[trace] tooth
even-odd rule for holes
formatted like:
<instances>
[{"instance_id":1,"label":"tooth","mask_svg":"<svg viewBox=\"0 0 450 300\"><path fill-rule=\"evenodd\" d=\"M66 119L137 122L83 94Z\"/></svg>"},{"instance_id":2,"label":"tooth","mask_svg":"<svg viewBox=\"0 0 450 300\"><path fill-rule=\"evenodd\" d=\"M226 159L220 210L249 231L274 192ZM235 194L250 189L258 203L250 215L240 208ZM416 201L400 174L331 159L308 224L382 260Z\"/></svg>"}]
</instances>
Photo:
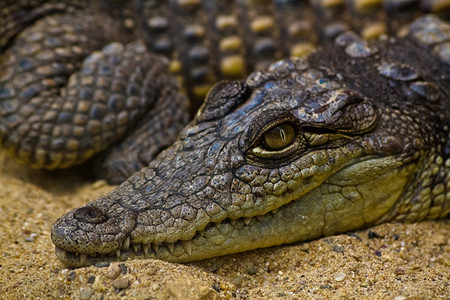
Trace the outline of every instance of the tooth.
<instances>
[{"instance_id":1,"label":"tooth","mask_svg":"<svg viewBox=\"0 0 450 300\"><path fill-rule=\"evenodd\" d=\"M119 259L120 257L120 253L121 253L120 249L117 249L116 251L116 255Z\"/></svg>"},{"instance_id":2,"label":"tooth","mask_svg":"<svg viewBox=\"0 0 450 300\"><path fill-rule=\"evenodd\" d=\"M205 236L205 231L203 230L199 231L198 230L198 234L203 237Z\"/></svg>"},{"instance_id":3,"label":"tooth","mask_svg":"<svg viewBox=\"0 0 450 300\"><path fill-rule=\"evenodd\" d=\"M214 223L215 226L217 230L220 230L220 223Z\"/></svg>"},{"instance_id":4,"label":"tooth","mask_svg":"<svg viewBox=\"0 0 450 300\"><path fill-rule=\"evenodd\" d=\"M87 258L87 254L81 254L80 257L80 263L83 265L88 265L89 263Z\"/></svg>"},{"instance_id":5,"label":"tooth","mask_svg":"<svg viewBox=\"0 0 450 300\"><path fill-rule=\"evenodd\" d=\"M127 237L123 243L122 248L122 249L127 250L129 249L130 243L130 237Z\"/></svg>"},{"instance_id":6,"label":"tooth","mask_svg":"<svg viewBox=\"0 0 450 300\"><path fill-rule=\"evenodd\" d=\"M191 255L192 253L192 243L189 239L189 241L181 241L181 243L184 249L188 255Z\"/></svg>"},{"instance_id":7,"label":"tooth","mask_svg":"<svg viewBox=\"0 0 450 300\"><path fill-rule=\"evenodd\" d=\"M237 222L237 220L235 219L230 219L230 222L233 227Z\"/></svg>"},{"instance_id":8,"label":"tooth","mask_svg":"<svg viewBox=\"0 0 450 300\"><path fill-rule=\"evenodd\" d=\"M81 254L79 252L75 252L77 258L79 255Z\"/></svg>"},{"instance_id":9,"label":"tooth","mask_svg":"<svg viewBox=\"0 0 450 300\"><path fill-rule=\"evenodd\" d=\"M133 249L136 254L140 249L140 244L133 244Z\"/></svg>"},{"instance_id":10,"label":"tooth","mask_svg":"<svg viewBox=\"0 0 450 300\"><path fill-rule=\"evenodd\" d=\"M147 244L142 244L142 248L143 248L144 255L148 255L149 247L149 245Z\"/></svg>"},{"instance_id":11,"label":"tooth","mask_svg":"<svg viewBox=\"0 0 450 300\"><path fill-rule=\"evenodd\" d=\"M251 217L245 217L243 220L243 222L246 224L244 225L248 225L252 219Z\"/></svg>"},{"instance_id":12,"label":"tooth","mask_svg":"<svg viewBox=\"0 0 450 300\"><path fill-rule=\"evenodd\" d=\"M172 255L174 252L174 244L172 243L167 243L167 247L169 250Z\"/></svg>"},{"instance_id":13,"label":"tooth","mask_svg":"<svg viewBox=\"0 0 450 300\"><path fill-rule=\"evenodd\" d=\"M159 245L157 244L152 244L152 246L156 254L159 250Z\"/></svg>"},{"instance_id":14,"label":"tooth","mask_svg":"<svg viewBox=\"0 0 450 300\"><path fill-rule=\"evenodd\" d=\"M274 214L277 213L278 209L274 209L276 210L272 210L273 215Z\"/></svg>"}]
</instances>

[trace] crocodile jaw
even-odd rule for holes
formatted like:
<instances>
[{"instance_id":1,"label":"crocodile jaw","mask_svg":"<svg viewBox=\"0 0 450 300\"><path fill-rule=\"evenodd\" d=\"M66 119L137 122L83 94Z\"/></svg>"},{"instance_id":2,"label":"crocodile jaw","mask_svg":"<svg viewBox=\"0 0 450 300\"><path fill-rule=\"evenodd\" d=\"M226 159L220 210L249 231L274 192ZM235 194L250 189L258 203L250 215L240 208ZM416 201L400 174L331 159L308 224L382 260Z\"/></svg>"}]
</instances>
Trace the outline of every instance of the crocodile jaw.
<instances>
[{"instance_id":1,"label":"crocodile jaw","mask_svg":"<svg viewBox=\"0 0 450 300\"><path fill-rule=\"evenodd\" d=\"M117 247L106 253L79 253L68 251L56 246L56 256L68 267L83 267L102 262L110 262L119 260L151 258L174 262L187 262L260 248L313 239L321 236L344 232L374 224L381 217L393 209L398 199L404 191L405 186L417 167L416 162L402 166L393 158L387 157L362 160L340 170L331 176L320 186L310 191L301 197L263 215L233 219L226 218L222 222L209 224L203 229L199 231L189 240L180 240L170 243L150 244L134 243L132 231ZM355 170L361 171L379 168L377 179L363 177L355 181ZM378 186L387 187L381 191ZM141 236L139 240L146 239Z\"/></svg>"}]
</instances>

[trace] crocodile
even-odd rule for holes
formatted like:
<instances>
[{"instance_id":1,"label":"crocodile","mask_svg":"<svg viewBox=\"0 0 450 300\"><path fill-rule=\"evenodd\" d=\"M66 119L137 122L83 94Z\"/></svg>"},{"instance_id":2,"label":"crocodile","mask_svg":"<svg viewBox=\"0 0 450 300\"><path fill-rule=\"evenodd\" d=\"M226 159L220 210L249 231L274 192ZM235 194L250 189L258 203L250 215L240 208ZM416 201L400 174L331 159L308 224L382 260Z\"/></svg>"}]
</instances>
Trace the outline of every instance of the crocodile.
<instances>
[{"instance_id":1,"label":"crocodile","mask_svg":"<svg viewBox=\"0 0 450 300\"><path fill-rule=\"evenodd\" d=\"M350 231L389 221L411 222L447 217L450 208L450 25L434 16L424 16L415 21L400 38L381 38L369 43L350 31L338 35L333 44L320 49L304 58L283 59L249 75L245 81L233 80L219 82L213 86L195 117L182 131L175 142L146 167L133 175L109 194L67 213L54 223L51 234L58 258L68 267L80 267L103 262L140 258L154 258L175 262L186 262L254 249L307 240Z\"/></svg>"},{"instance_id":2,"label":"crocodile","mask_svg":"<svg viewBox=\"0 0 450 300\"><path fill-rule=\"evenodd\" d=\"M447 19L450 10L448 1L346 0L321 1L317 0L248 0L244 1L218 0L138 0L134 1L106 0L1 0L0 6L0 145L17 160L33 167L46 169L65 168L94 159L94 171L111 183L118 184L149 163L163 149L171 144L190 118L187 111L195 112L203 99L212 84L222 79L232 80L245 78L251 71L266 68L270 63L285 57L307 55L319 44L325 44L346 30L352 30L368 39L384 34L391 35L407 22L425 12L435 13ZM141 38L144 42L132 42Z\"/></svg>"}]
</instances>

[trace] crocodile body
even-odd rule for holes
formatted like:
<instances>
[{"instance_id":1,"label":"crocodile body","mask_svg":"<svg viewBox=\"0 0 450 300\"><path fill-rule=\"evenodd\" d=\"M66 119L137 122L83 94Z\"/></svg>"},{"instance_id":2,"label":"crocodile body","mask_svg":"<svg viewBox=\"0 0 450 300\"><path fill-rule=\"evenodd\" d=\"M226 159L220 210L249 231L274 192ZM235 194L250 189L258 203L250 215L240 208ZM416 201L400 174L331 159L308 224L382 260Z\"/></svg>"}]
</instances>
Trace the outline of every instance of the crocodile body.
<instances>
[{"instance_id":1,"label":"crocodile body","mask_svg":"<svg viewBox=\"0 0 450 300\"><path fill-rule=\"evenodd\" d=\"M109 194L83 207L72 210L55 222L51 232L57 255L64 264L71 267L80 267L103 261L132 258L156 258L178 262L183 262L252 249L317 238L393 220L410 222L445 217L450 211L450 25L436 17L428 16L415 21L404 38L386 38L369 44L350 32L337 36L335 43L303 59L288 59L280 61L261 71L254 72L244 81L220 82L211 89L203 106L172 146L165 150L147 167L135 174Z\"/></svg>"},{"instance_id":2,"label":"crocodile body","mask_svg":"<svg viewBox=\"0 0 450 300\"><path fill-rule=\"evenodd\" d=\"M63 168L82 163L99 153L97 162L100 175L113 183L119 183L146 165L164 148L172 143L181 129L189 120L186 94L191 99L202 99L212 84L222 79L243 78L253 70L267 67L272 62L284 57L305 55L313 50L317 44L325 44L349 28L367 38L372 38L384 33L390 34L423 12L439 13L448 18L449 3L441 0L429 1L368 0L338 1L266 0L228 1L221 0L97 1L75 0L59 1L3 0L0 5L0 144L17 160L37 168ZM114 41L129 42L142 37L151 54L139 43L132 43L125 46L115 43L104 46ZM190 110L195 112L200 103L194 101ZM106 149L120 141L119 145L105 153ZM167 56L171 61L166 61L155 54ZM179 92L181 85L186 92Z\"/></svg>"}]
</instances>

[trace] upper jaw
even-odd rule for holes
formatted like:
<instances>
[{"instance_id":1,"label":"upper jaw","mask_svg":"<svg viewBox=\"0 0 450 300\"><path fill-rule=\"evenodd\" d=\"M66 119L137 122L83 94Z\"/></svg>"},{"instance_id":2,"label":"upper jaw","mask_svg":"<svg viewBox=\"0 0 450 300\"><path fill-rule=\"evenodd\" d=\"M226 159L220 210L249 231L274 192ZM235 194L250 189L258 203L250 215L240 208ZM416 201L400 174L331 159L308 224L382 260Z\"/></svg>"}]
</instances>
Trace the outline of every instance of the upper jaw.
<instances>
[{"instance_id":1,"label":"upper jaw","mask_svg":"<svg viewBox=\"0 0 450 300\"><path fill-rule=\"evenodd\" d=\"M188 240L178 240L174 242L149 243L147 244L133 242L132 238L133 232L122 241L118 243L117 247L106 253L86 253L68 250L58 246L55 247L55 252L58 258L68 267L75 268L116 261L125 260L129 258L137 259L142 258L153 258L176 262L185 262L207 258L217 254L217 245L213 245L221 239L226 239L230 238L227 234L231 229L236 230L241 230L246 227L256 227L266 219L273 218L277 213L277 209L261 216L249 217L242 217L238 219L233 219L227 218L218 223L211 222L203 229L198 231ZM230 250L226 253L226 248L224 254L235 252Z\"/></svg>"}]
</instances>

